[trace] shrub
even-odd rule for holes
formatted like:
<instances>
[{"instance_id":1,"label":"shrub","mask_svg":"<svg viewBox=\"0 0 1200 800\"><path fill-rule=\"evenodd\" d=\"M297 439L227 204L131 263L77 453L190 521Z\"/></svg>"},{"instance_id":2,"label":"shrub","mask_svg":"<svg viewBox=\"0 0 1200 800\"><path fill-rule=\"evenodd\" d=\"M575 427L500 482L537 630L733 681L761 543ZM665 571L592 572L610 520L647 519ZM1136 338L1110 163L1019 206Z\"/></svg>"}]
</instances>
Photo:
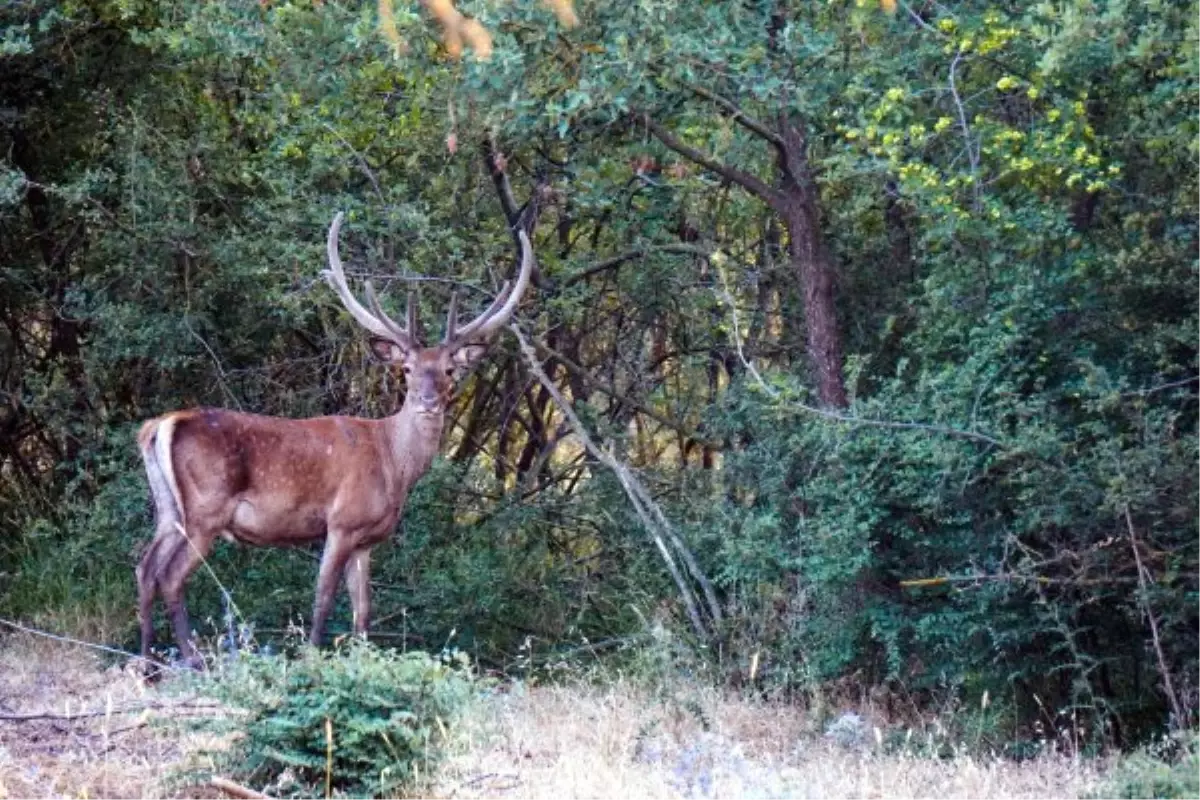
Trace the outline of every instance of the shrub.
<instances>
[{"instance_id":1,"label":"shrub","mask_svg":"<svg viewBox=\"0 0 1200 800\"><path fill-rule=\"evenodd\" d=\"M222 720L199 723L211 730L215 725L233 734L231 747L213 753L215 769L257 787L267 787L278 796L326 796L330 790L353 796L384 796L415 787L435 769L449 740L451 726L474 694L475 686L467 656L460 653L432 656L424 652L396 653L356 639L326 652L305 646L296 659L246 653L209 676L198 678L200 692L224 703L233 712Z\"/></svg>"},{"instance_id":2,"label":"shrub","mask_svg":"<svg viewBox=\"0 0 1200 800\"><path fill-rule=\"evenodd\" d=\"M1108 780L1095 796L1111 798L1194 798L1200 796L1200 735L1193 732L1164 738L1121 758L1114 768Z\"/></svg>"}]
</instances>

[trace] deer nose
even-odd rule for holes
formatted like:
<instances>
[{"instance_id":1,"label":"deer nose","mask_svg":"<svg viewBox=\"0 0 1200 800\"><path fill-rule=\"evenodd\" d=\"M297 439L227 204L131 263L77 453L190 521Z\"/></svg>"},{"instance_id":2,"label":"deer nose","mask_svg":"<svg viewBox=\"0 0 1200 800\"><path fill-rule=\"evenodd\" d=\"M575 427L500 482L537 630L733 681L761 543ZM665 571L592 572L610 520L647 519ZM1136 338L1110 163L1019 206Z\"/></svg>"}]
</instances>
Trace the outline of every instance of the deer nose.
<instances>
[{"instance_id":1,"label":"deer nose","mask_svg":"<svg viewBox=\"0 0 1200 800\"><path fill-rule=\"evenodd\" d=\"M430 410L439 408L441 400L440 394L437 390L436 386L426 385L420 385L413 388L414 399L419 407L423 409Z\"/></svg>"}]
</instances>

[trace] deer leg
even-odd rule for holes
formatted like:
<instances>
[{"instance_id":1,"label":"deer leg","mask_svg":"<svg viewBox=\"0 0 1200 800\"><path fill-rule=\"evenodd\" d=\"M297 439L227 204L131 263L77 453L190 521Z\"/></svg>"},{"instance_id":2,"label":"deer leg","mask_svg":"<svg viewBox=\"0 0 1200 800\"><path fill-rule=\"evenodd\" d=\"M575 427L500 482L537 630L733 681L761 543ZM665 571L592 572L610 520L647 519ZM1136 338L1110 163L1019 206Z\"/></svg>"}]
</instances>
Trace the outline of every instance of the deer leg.
<instances>
[{"instance_id":1,"label":"deer leg","mask_svg":"<svg viewBox=\"0 0 1200 800\"><path fill-rule=\"evenodd\" d=\"M310 640L311 645L320 646L324 625L332 606L334 597L351 551L340 537L329 533L319 569Z\"/></svg>"},{"instance_id":2,"label":"deer leg","mask_svg":"<svg viewBox=\"0 0 1200 800\"><path fill-rule=\"evenodd\" d=\"M157 575L157 556L165 537L161 532L146 546L135 572L138 589L138 610L141 634L141 654L143 658L149 658L153 639L153 605L158 586Z\"/></svg>"},{"instance_id":3,"label":"deer leg","mask_svg":"<svg viewBox=\"0 0 1200 800\"><path fill-rule=\"evenodd\" d=\"M159 524L155 538L146 546L135 572L138 588L138 608L141 632L141 654L143 658L150 658L153 639L153 605L159 590L160 582L167 567L174 558L180 546L185 544L172 524Z\"/></svg>"},{"instance_id":4,"label":"deer leg","mask_svg":"<svg viewBox=\"0 0 1200 800\"><path fill-rule=\"evenodd\" d=\"M346 581L353 612L353 631L365 638L369 627L370 607L370 589L369 585L370 553L369 548L362 548L353 552L349 558L345 570Z\"/></svg>"},{"instance_id":5,"label":"deer leg","mask_svg":"<svg viewBox=\"0 0 1200 800\"><path fill-rule=\"evenodd\" d=\"M192 535L186 539L182 533L170 560L162 570L159 585L169 615L173 624L175 636L185 663L194 668L199 668L203 662L192 640L192 632L184 598L184 592L187 578L203 561L211 549L214 537L210 535Z\"/></svg>"}]
</instances>

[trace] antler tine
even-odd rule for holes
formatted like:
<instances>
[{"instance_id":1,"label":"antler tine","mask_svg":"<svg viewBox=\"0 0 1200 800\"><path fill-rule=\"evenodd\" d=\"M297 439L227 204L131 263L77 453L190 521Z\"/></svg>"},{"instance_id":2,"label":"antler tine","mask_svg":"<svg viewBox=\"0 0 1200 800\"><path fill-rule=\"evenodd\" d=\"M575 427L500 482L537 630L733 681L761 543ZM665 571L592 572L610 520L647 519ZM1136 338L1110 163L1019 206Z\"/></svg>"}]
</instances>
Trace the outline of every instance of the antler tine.
<instances>
[{"instance_id":1,"label":"antler tine","mask_svg":"<svg viewBox=\"0 0 1200 800\"><path fill-rule=\"evenodd\" d=\"M447 319L444 336L443 343L450 343L454 340L457 326L457 318L459 299L459 295L457 291L453 291L451 296L447 314Z\"/></svg>"},{"instance_id":2,"label":"antler tine","mask_svg":"<svg viewBox=\"0 0 1200 800\"><path fill-rule=\"evenodd\" d=\"M344 217L343 212L338 212L331 224L327 239L327 254L330 268L323 273L331 287L335 290L344 307L348 310L358 323L375 335L395 342L410 349L415 345L413 338L405 331L380 312L380 317L373 314L360 304L348 287L338 248L338 240L341 224ZM367 286L368 301L378 309L378 302L368 281Z\"/></svg>"},{"instance_id":3,"label":"antler tine","mask_svg":"<svg viewBox=\"0 0 1200 800\"><path fill-rule=\"evenodd\" d=\"M473 335L483 323L499 309L505 302L511 285L510 281L505 281L490 304L476 319L465 326L455 331L455 340L464 339Z\"/></svg>"},{"instance_id":4,"label":"antler tine","mask_svg":"<svg viewBox=\"0 0 1200 800\"><path fill-rule=\"evenodd\" d=\"M409 334L415 340L421 340L420 325L417 309L418 302L417 301L416 292L410 290L408 294L407 301L406 316Z\"/></svg>"},{"instance_id":5,"label":"antler tine","mask_svg":"<svg viewBox=\"0 0 1200 800\"><path fill-rule=\"evenodd\" d=\"M417 345L419 342L419 335L412 323L415 315L413 309L412 292L409 296L408 329L404 328L390 318L382 308L371 282L368 279L365 283L365 291L372 314L381 321L391 332L391 338L405 337L403 339Z\"/></svg>"},{"instance_id":6,"label":"antler tine","mask_svg":"<svg viewBox=\"0 0 1200 800\"><path fill-rule=\"evenodd\" d=\"M527 234L522 228L518 233L522 254L521 266L516 283L511 292L507 291L509 284L505 283L500 292L490 306L476 319L456 332L453 343L461 346L471 339L480 340L489 338L508 322L528 285L533 265L533 250Z\"/></svg>"}]
</instances>

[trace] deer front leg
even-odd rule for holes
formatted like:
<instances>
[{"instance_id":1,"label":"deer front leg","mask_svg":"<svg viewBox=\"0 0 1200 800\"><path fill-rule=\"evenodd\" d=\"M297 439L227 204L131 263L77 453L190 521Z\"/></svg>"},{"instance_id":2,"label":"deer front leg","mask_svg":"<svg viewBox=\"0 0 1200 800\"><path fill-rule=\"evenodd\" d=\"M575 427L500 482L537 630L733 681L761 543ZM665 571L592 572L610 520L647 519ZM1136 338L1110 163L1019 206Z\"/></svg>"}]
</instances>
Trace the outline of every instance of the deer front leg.
<instances>
[{"instance_id":1,"label":"deer front leg","mask_svg":"<svg viewBox=\"0 0 1200 800\"><path fill-rule=\"evenodd\" d=\"M347 585L353 612L353 628L355 633L365 638L369 627L370 607L370 589L369 585L370 553L369 548L362 548L353 552L348 560L345 572Z\"/></svg>"},{"instance_id":2,"label":"deer front leg","mask_svg":"<svg viewBox=\"0 0 1200 800\"><path fill-rule=\"evenodd\" d=\"M351 551L347 545L345 537L329 532L319 570L310 639L312 645L319 646L322 638L324 625L333 604L334 597Z\"/></svg>"}]
</instances>

